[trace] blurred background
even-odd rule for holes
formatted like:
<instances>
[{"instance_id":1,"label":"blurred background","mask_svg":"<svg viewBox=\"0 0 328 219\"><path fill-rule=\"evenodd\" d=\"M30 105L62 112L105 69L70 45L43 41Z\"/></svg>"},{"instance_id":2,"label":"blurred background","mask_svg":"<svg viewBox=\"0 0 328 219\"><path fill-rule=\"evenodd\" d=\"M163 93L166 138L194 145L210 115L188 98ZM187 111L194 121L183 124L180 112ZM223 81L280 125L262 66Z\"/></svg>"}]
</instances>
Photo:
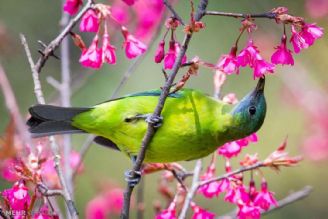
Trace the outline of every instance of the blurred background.
<instances>
[{"instance_id":1,"label":"blurred background","mask_svg":"<svg viewBox=\"0 0 328 219\"><path fill-rule=\"evenodd\" d=\"M288 150L291 155L303 154L305 158L298 167L284 168L278 174L270 170L264 171L271 190L275 192L277 199L283 198L291 192L303 188L306 184L314 187L313 193L307 198L263 217L268 219L275 218L287 218L312 219L327 218L328 191L327 187L328 131L328 118L328 107L325 102L327 92L328 46L327 37L325 36L308 49L294 56L295 66L277 67L275 73L267 77L266 95L268 106L266 121L259 132L259 142L244 149L243 153L258 153L262 160L281 144L288 135ZM26 56L20 43L19 33L25 34L35 61L39 55L36 51L39 49L38 40L48 43L58 34L62 7L60 1L32 0L28 1L10 0L12 1L0 0L0 60L13 87L22 114L27 115L27 108L36 103L30 69ZM131 167L130 161L122 154L94 144L86 154L83 173L76 177L75 197L78 209L83 219L87 202L95 196L106 183L124 187L123 172ZM116 65L105 65L99 70L94 71L81 67L78 61L80 54L79 48L71 46L71 67L73 82L72 106L90 106L109 99L131 62L124 55L120 48L121 42L116 42L118 56ZM286 6L291 14L304 17L308 23L316 22L320 27L327 28L328 14L328 0L285 1L279 0L223 0L217 1L211 0L208 9L228 12L261 13L278 6ZM240 25L238 18L204 17L206 28L194 36L187 53L188 59L196 56L215 64L222 53L228 53L237 36ZM120 92L120 95L161 87L164 81L161 71L161 64L154 64L153 57L158 40L154 46ZM258 30L253 34L254 41L265 58L269 60L275 46L279 44L283 29L272 20L257 19ZM235 92L240 99L256 84L250 70L243 68L239 75L231 75L223 88L223 93ZM58 98L58 94L46 81L46 77L60 78L60 61L50 58L40 75L47 103L52 102ZM201 68L198 75L191 78L186 86L211 94L213 93L213 71ZM157 191L158 173L146 177L146 218L153 216L153 200L162 200ZM199 205L208 209L220 216L234 207L223 202L221 197L209 201L198 195L196 199ZM4 103L3 95L0 95L0 133L3 133L9 121L9 116ZM187 20L189 8L188 1L180 0L176 5L176 10ZM86 138L82 135L73 137L74 148L78 151ZM0 190L10 187L10 183L0 179ZM191 169L195 162L182 162L184 166ZM223 163L219 158L218 171L223 173ZM243 36L240 43L240 47L244 46L247 38ZM182 40L183 31L177 30L178 38ZM92 36L90 35L85 37L88 45ZM317 138L312 136L318 132L322 134ZM210 161L207 157L204 162L204 167ZM238 158L232 160L237 164Z\"/></svg>"}]
</instances>

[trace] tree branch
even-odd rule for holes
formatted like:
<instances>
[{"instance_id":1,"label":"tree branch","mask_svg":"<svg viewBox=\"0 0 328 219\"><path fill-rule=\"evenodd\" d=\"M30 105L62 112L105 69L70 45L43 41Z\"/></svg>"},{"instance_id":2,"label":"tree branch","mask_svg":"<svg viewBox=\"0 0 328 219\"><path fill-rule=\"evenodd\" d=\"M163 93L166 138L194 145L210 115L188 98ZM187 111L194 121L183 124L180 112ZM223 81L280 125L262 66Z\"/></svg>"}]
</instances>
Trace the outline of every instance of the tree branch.
<instances>
[{"instance_id":1,"label":"tree branch","mask_svg":"<svg viewBox=\"0 0 328 219\"><path fill-rule=\"evenodd\" d=\"M251 14L233 13L228 12L212 11L207 11L206 10L205 15L224 16L226 17L243 18L263 18L274 19L276 18L276 14L271 12L264 13L260 14Z\"/></svg>"},{"instance_id":2,"label":"tree branch","mask_svg":"<svg viewBox=\"0 0 328 219\"><path fill-rule=\"evenodd\" d=\"M60 163L61 158L59 148L53 136L50 136L49 139L50 144L52 153L53 153L54 166L63 190L63 195L65 199L66 204L72 218L78 218L78 213L76 209L74 201L72 199L71 195L67 186L63 171L61 166ZM37 101L40 104L45 104L45 101L41 86L40 80L39 79L39 75L37 71L34 63L27 43L24 35L20 34L21 41L25 49L32 72L32 74L34 85L34 91L36 95Z\"/></svg>"},{"instance_id":3,"label":"tree branch","mask_svg":"<svg viewBox=\"0 0 328 219\"><path fill-rule=\"evenodd\" d=\"M157 105L151 118L158 117L161 113L164 107L165 101L169 93L171 87L181 65L182 59L185 54L192 36L192 33L185 35L182 45L181 49L175 62L171 73L168 78L163 88ZM135 164L132 171L140 171L143 160L144 160L147 147L151 141L156 131L152 124L149 123L148 126L147 131L142 141L141 147ZM126 219L130 218L129 217L130 203L131 195L133 191L134 187L127 185L126 189L124 193L124 202L122 211L121 218ZM201 19L206 8L209 0L201 0L195 19L197 22Z\"/></svg>"},{"instance_id":4,"label":"tree branch","mask_svg":"<svg viewBox=\"0 0 328 219\"><path fill-rule=\"evenodd\" d=\"M230 177L239 173L241 173L247 171L256 169L264 166L263 162L258 162L254 164L246 167L242 167L231 172L229 172L220 176L215 177L210 179L199 182L198 187L200 187L213 182L216 181L222 180L222 179Z\"/></svg>"},{"instance_id":5,"label":"tree branch","mask_svg":"<svg viewBox=\"0 0 328 219\"><path fill-rule=\"evenodd\" d=\"M191 189L190 190L187 194L187 195L180 213L179 218L179 219L183 219L186 218L186 215L191 202L193 198L195 193L197 192L198 188L199 177L201 170L202 166L202 162L200 158L199 160L197 160L195 167L193 172L194 172Z\"/></svg>"},{"instance_id":6,"label":"tree branch","mask_svg":"<svg viewBox=\"0 0 328 219\"><path fill-rule=\"evenodd\" d=\"M86 12L94 5L93 0L88 0L87 2L76 16L70 20L66 27L62 30L60 34L45 47L43 51L41 51L41 56L37 61L34 68L36 72L40 73L43 67L48 59L59 46L63 40L69 33Z\"/></svg>"}]
</instances>

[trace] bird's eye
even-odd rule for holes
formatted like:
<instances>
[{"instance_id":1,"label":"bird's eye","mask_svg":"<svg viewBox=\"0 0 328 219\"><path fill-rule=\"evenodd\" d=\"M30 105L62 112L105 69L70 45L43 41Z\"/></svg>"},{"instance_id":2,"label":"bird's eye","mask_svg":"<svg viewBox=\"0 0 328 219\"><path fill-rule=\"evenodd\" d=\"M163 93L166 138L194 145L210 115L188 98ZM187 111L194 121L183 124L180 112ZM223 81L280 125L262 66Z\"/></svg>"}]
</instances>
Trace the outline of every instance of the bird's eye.
<instances>
[{"instance_id":1,"label":"bird's eye","mask_svg":"<svg viewBox=\"0 0 328 219\"><path fill-rule=\"evenodd\" d=\"M250 106L248 110L249 112L249 113L251 116L255 114L256 112L256 107L255 106L251 106L251 108Z\"/></svg>"}]
</instances>

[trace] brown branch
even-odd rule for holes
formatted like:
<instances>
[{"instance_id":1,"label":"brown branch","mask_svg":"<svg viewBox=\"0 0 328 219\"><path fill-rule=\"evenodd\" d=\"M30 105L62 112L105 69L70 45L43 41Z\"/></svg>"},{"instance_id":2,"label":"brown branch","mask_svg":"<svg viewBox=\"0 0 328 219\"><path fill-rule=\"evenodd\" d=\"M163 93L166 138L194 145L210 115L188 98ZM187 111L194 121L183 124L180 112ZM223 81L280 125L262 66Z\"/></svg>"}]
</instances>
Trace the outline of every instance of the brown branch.
<instances>
[{"instance_id":1,"label":"brown branch","mask_svg":"<svg viewBox=\"0 0 328 219\"><path fill-rule=\"evenodd\" d=\"M88 135L84 143L81 148L79 153L80 155L80 159L78 164L77 164L75 169L73 173L73 179L75 178L78 172L79 168L80 168L85 157L87 152L92 144L95 136L91 134L89 135Z\"/></svg>"},{"instance_id":2,"label":"brown branch","mask_svg":"<svg viewBox=\"0 0 328 219\"><path fill-rule=\"evenodd\" d=\"M157 105L151 118L159 117L163 109L166 99L169 94L170 89L172 85L180 67L182 59L185 54L192 36L192 32L185 35L182 45L181 49L175 62L171 73L168 78L163 88ZM149 123L148 126L147 131L142 141L140 150L137 159L133 168L133 171L140 171L143 160L144 160L147 147L151 141L156 131L155 127ZM130 203L131 195L133 191L134 187L127 185L126 189L124 193L124 202L122 211L121 218L126 219L130 218L129 217ZM206 9L209 0L201 0L197 13L194 20L198 21L202 18Z\"/></svg>"},{"instance_id":3,"label":"brown branch","mask_svg":"<svg viewBox=\"0 0 328 219\"><path fill-rule=\"evenodd\" d=\"M276 18L276 14L272 12L270 12L259 14L251 14L233 13L228 12L212 11L207 11L206 10L205 15L224 16L226 17L243 18L263 18L274 19Z\"/></svg>"},{"instance_id":4,"label":"brown branch","mask_svg":"<svg viewBox=\"0 0 328 219\"><path fill-rule=\"evenodd\" d=\"M0 63L0 84L4 97L6 104L6 106L11 115L18 130L18 132L23 142L30 147L32 152L36 152L33 144L32 143L30 136L28 132L24 121L20 113L16 100L14 93L2 66ZM24 146L24 152L29 153Z\"/></svg>"},{"instance_id":5,"label":"brown branch","mask_svg":"<svg viewBox=\"0 0 328 219\"><path fill-rule=\"evenodd\" d=\"M285 207L296 202L305 198L310 195L310 194L313 190L314 189L310 186L305 186L304 188L296 192L294 192L282 199L278 201L278 205L277 206L273 206L267 211L263 211L262 209L261 214L263 215L268 214L274 211ZM236 214L237 210L233 210L233 211L222 216L217 217L217 219L235 219L237 218Z\"/></svg>"},{"instance_id":6,"label":"brown branch","mask_svg":"<svg viewBox=\"0 0 328 219\"><path fill-rule=\"evenodd\" d=\"M46 46L42 52L41 50L41 56L37 61L34 68L36 72L40 73L43 67L48 59L54 52L59 46L63 40L69 33L79 21L82 17L87 11L88 10L93 7L93 0L88 0L87 2L76 16L70 20L66 27L61 31L59 35Z\"/></svg>"},{"instance_id":7,"label":"brown branch","mask_svg":"<svg viewBox=\"0 0 328 219\"><path fill-rule=\"evenodd\" d=\"M220 176L215 177L210 179L199 182L198 187L200 187L215 181L223 180L222 179L230 177L239 173L241 173L246 171L253 170L262 167L266 166L262 163L264 162L258 162L254 164L246 167L242 167L233 171L227 173Z\"/></svg>"},{"instance_id":8,"label":"brown branch","mask_svg":"<svg viewBox=\"0 0 328 219\"><path fill-rule=\"evenodd\" d=\"M68 189L64 175L60 162L61 158L59 148L53 136L50 136L49 139L50 144L52 153L53 153L54 166L63 190L63 194L66 204L71 216L74 218L78 218L78 213L76 209L75 204ZM25 49L32 72L32 74L34 85L34 91L36 95L37 101L40 104L45 104L45 99L42 91L41 84L39 79L39 75L37 71L34 63L27 43L24 35L22 34L19 36L21 37L21 41Z\"/></svg>"}]
</instances>

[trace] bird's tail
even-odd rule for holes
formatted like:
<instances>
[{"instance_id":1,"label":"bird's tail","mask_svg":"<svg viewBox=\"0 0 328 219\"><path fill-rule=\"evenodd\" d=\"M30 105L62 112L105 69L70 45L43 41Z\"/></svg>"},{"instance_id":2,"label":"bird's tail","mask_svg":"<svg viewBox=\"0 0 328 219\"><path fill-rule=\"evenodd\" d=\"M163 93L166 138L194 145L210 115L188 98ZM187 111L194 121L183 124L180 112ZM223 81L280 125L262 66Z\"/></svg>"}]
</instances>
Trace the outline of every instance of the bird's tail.
<instances>
[{"instance_id":1,"label":"bird's tail","mask_svg":"<svg viewBox=\"0 0 328 219\"><path fill-rule=\"evenodd\" d=\"M61 134L79 133L83 133L83 131L71 125L73 117L83 112L90 110L92 108L81 108L61 107L49 105L36 105L29 108L29 111L31 116L27 122L32 137L40 137Z\"/></svg>"}]
</instances>

